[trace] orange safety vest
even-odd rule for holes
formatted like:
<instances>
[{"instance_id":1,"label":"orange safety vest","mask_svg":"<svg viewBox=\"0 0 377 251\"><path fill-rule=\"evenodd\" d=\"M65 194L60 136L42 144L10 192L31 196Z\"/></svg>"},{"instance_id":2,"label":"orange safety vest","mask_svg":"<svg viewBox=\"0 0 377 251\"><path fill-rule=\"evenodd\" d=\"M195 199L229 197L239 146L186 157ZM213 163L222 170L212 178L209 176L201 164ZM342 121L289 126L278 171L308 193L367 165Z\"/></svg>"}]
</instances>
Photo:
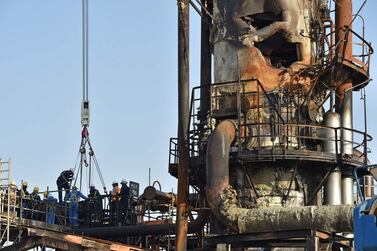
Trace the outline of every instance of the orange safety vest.
<instances>
[{"instance_id":1,"label":"orange safety vest","mask_svg":"<svg viewBox=\"0 0 377 251\"><path fill-rule=\"evenodd\" d=\"M120 186L117 186L113 188L111 194L111 198L112 202L119 201L120 199L120 193L121 189Z\"/></svg>"}]
</instances>

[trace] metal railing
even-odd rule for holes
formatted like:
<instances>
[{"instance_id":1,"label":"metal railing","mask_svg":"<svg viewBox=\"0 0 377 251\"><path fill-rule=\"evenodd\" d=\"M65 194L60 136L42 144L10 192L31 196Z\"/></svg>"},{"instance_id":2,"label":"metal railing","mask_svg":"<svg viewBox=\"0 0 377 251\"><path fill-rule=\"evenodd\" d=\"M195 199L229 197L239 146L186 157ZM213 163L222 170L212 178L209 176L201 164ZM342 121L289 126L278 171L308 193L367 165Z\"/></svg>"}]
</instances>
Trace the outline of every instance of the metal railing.
<instances>
[{"instance_id":1,"label":"metal railing","mask_svg":"<svg viewBox=\"0 0 377 251\"><path fill-rule=\"evenodd\" d=\"M365 143L371 141L372 137L364 132L350 128L326 126L320 123L310 123L302 116L300 112L304 102L307 98L300 89L289 92L266 91L257 79L253 79L234 81L195 87L192 91L190 114L190 124L188 133L190 156L196 156L205 152L208 137L220 121L227 119L233 120L238 125L237 136L238 155L242 155L243 150L255 150L259 152L265 149L275 150L269 153L273 157L274 153L279 150L280 154L286 154L288 150L307 150L315 152L323 152L322 144L330 142L334 147L332 153L339 156L342 152L342 145L352 145L353 150L360 150L360 158L366 158ZM200 93L203 88L208 88L211 94L210 108L206 115L205 122L199 120L200 100ZM354 139L342 139L341 134L351 130ZM170 158L177 159L177 152L172 150Z\"/></svg>"}]
</instances>

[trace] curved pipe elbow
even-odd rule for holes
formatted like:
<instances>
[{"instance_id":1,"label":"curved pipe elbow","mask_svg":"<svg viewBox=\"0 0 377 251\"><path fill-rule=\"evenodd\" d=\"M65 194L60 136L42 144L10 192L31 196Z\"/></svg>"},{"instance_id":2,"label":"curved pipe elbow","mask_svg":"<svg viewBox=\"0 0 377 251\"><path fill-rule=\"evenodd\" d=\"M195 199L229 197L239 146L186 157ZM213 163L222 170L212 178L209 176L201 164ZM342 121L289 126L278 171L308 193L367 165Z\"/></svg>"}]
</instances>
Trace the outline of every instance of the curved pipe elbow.
<instances>
[{"instance_id":1,"label":"curved pipe elbow","mask_svg":"<svg viewBox=\"0 0 377 251\"><path fill-rule=\"evenodd\" d=\"M220 211L221 199L221 193L228 187L229 183L229 154L230 148L236 136L236 127L233 122L226 120L219 124L211 135L207 146L206 165L207 199L209 205L212 211L216 216L221 217Z\"/></svg>"}]
</instances>

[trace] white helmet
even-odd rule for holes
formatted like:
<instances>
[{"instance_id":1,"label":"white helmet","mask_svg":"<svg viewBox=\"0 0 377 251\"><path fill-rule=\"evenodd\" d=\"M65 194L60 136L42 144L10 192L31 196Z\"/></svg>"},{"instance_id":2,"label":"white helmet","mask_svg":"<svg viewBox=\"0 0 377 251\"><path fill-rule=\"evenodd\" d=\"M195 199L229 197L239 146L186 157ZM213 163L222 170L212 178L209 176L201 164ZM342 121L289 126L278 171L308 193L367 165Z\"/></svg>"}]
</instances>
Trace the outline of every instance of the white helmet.
<instances>
[{"instance_id":1,"label":"white helmet","mask_svg":"<svg viewBox=\"0 0 377 251\"><path fill-rule=\"evenodd\" d=\"M74 173L74 169L72 168L70 168L69 171L73 173Z\"/></svg>"},{"instance_id":2,"label":"white helmet","mask_svg":"<svg viewBox=\"0 0 377 251\"><path fill-rule=\"evenodd\" d=\"M112 185L117 184L119 183L117 181L113 181L112 184Z\"/></svg>"}]
</instances>

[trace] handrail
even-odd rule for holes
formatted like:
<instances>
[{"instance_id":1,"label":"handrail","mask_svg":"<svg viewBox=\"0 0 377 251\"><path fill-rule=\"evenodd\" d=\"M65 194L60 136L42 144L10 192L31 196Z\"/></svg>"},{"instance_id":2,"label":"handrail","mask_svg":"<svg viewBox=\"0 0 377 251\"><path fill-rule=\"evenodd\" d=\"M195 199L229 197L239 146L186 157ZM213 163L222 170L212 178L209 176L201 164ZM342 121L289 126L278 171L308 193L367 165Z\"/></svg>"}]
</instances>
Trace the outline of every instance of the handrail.
<instances>
[{"instance_id":1,"label":"handrail","mask_svg":"<svg viewBox=\"0 0 377 251\"><path fill-rule=\"evenodd\" d=\"M219 107L219 100L225 97L236 100L238 95L242 98L247 97L254 97L259 100L256 105L253 100L253 105L247 111L253 110L258 113L258 118L260 117L259 110L268 109L269 112L274 111L279 118L277 121L258 121L251 123L246 121L240 120L237 133L239 134L247 132L241 132L241 128L245 128L249 126L254 126L259 127L257 135L252 135L249 139L257 138L259 142L265 137L271 137L272 135L263 135L260 129L261 127L276 128L282 132L274 133L273 137L278 136L279 143L271 143L274 149L292 147L301 149L301 144L302 140L311 140L322 141L330 139L316 135L311 135L313 129L318 131L329 129L334 130L337 135L336 137L337 145L342 143L347 144L352 144L354 149L365 147L365 143L373 140L372 136L359 130L342 127L338 127L334 128L318 124L305 124L284 120L289 114L294 107L289 101L281 107L276 107L271 99L270 94L276 95L277 91L268 92L262 89L263 87L256 78L251 79L228 81L194 87L192 91L191 108L190 118L194 118L198 116L196 109L195 102L199 103L201 99L195 95L203 88L211 88L211 110L207 112L207 117L211 123L214 118L221 121L221 117L216 117L219 112L224 112L223 108ZM200 152L205 151L205 146L208 139L201 135L208 135L212 132L212 127L200 128L191 122L188 132L189 146L191 156L195 156L200 155ZM239 117L238 113L242 113L246 116L244 109L236 109L236 106L229 106L230 110L224 110L233 113L222 113L227 116L234 116L235 121ZM256 87L262 87L260 91L251 87L251 91L246 91L242 88L236 88L239 83L255 82ZM340 139L340 131L351 131L355 137L352 141ZM242 139L242 144L246 147L245 135L239 135ZM222 93L218 93L221 87L228 88L226 92ZM259 143L257 148L253 147L251 149L259 149L264 147ZM305 127L308 132L301 132ZM337 149L337 153L340 153L340 149ZM315 150L320 152L322 150Z\"/></svg>"}]
</instances>

